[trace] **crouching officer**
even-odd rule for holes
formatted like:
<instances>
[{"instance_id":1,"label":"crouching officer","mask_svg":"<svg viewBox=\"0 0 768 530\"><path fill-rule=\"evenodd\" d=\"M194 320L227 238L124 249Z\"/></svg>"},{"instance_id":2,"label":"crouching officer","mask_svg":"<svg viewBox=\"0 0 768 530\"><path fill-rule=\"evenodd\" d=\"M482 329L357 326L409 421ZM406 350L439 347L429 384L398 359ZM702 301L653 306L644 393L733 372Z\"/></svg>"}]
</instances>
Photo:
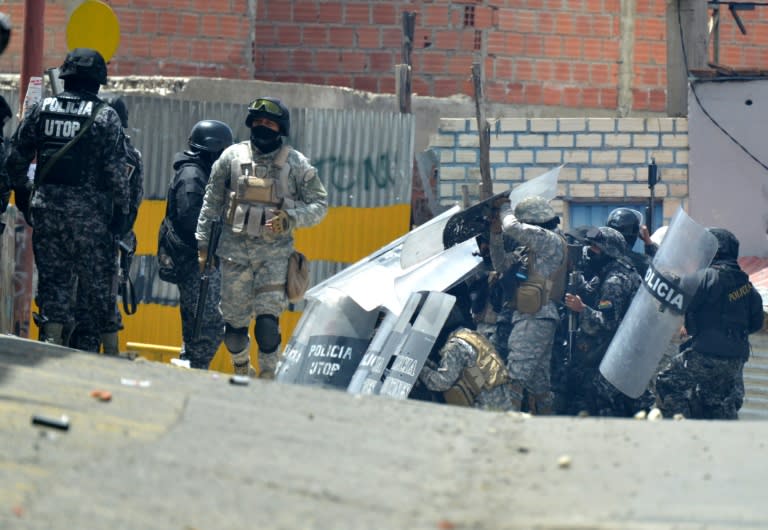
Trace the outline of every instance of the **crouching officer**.
<instances>
[{"instance_id":1,"label":"crouching officer","mask_svg":"<svg viewBox=\"0 0 768 530\"><path fill-rule=\"evenodd\" d=\"M33 105L14 133L6 166L19 208L33 227L33 251L38 273L36 300L39 310L40 339L63 345L62 331L65 325L73 323L75 282L92 316L88 321L92 329L84 330L93 341L80 347L92 351L98 351L100 330L104 329L114 310L110 295L112 279L116 273L113 238L126 233L130 227L128 178L122 124L116 111L97 97L98 91L107 81L107 65L97 50L78 48L71 51L60 68L59 77L64 81L64 92ZM37 157L34 186L28 188L27 173L30 162Z\"/></svg>"},{"instance_id":2,"label":"crouching officer","mask_svg":"<svg viewBox=\"0 0 768 530\"><path fill-rule=\"evenodd\" d=\"M738 265L739 241L730 231L722 228L708 228L718 241L718 249L711 265L699 273L697 289L686 310L685 327L690 338L684 345L685 349L658 373L655 381L656 403L666 418L679 413L692 419L737 419L744 398L743 367L750 354L749 334L759 331L763 324L763 303L760 295L751 284L747 275Z\"/></svg>"},{"instance_id":3,"label":"crouching officer","mask_svg":"<svg viewBox=\"0 0 768 530\"><path fill-rule=\"evenodd\" d=\"M274 375L281 339L278 317L287 307L286 283L289 259L294 250L294 229L318 224L327 213L327 193L315 169L302 153L285 144L283 138L290 133L290 118L288 109L278 98L262 97L250 102L245 123L250 130L250 139L227 148L212 168L197 226L198 255L201 265L206 261L213 224L222 218L223 226L216 254L221 263L222 283L221 308L225 324L224 342L232 357L235 374L256 374L250 367L248 325L255 318L254 334L259 350L260 377L270 378Z\"/></svg>"}]
</instances>

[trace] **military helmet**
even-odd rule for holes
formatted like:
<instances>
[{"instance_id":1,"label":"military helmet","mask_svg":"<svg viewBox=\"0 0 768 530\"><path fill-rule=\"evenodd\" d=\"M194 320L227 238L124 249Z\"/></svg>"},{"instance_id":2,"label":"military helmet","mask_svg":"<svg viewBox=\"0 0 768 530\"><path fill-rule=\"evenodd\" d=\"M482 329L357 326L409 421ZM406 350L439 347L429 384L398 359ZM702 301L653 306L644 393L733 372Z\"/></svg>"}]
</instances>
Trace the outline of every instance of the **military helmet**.
<instances>
[{"instance_id":1,"label":"military helmet","mask_svg":"<svg viewBox=\"0 0 768 530\"><path fill-rule=\"evenodd\" d=\"M527 223L541 224L549 222L556 217L554 210L546 199L538 196L530 196L521 200L514 208L514 215L521 221Z\"/></svg>"},{"instance_id":2,"label":"military helmet","mask_svg":"<svg viewBox=\"0 0 768 530\"><path fill-rule=\"evenodd\" d=\"M233 134L231 129L226 123L216 120L203 120L196 123L191 130L188 142L189 146L193 149L213 153L219 153L229 146L233 144Z\"/></svg>"},{"instance_id":3,"label":"military helmet","mask_svg":"<svg viewBox=\"0 0 768 530\"><path fill-rule=\"evenodd\" d=\"M635 210L624 207L613 209L609 214L605 225L614 229L624 235L626 239L633 238L637 239L642 218L642 214Z\"/></svg>"},{"instance_id":4,"label":"military helmet","mask_svg":"<svg viewBox=\"0 0 768 530\"><path fill-rule=\"evenodd\" d=\"M281 135L288 136L290 131L290 114L288 108L284 105L280 99L272 97L261 97L252 101L248 106L248 114L245 121L245 125L250 129L254 119L259 117L266 118L273 121L279 125L279 131Z\"/></svg>"},{"instance_id":5,"label":"military helmet","mask_svg":"<svg viewBox=\"0 0 768 530\"><path fill-rule=\"evenodd\" d=\"M93 49L87 48L76 48L68 53L63 63L59 69L59 79L79 78L94 81L104 86L107 82L107 67L103 58L99 52Z\"/></svg>"},{"instance_id":6,"label":"military helmet","mask_svg":"<svg viewBox=\"0 0 768 530\"><path fill-rule=\"evenodd\" d=\"M588 230L586 234L585 239L588 243L594 245L607 255L614 258L618 258L625 255L627 247L625 239L623 235L615 229L607 226L603 226L596 229Z\"/></svg>"},{"instance_id":7,"label":"military helmet","mask_svg":"<svg viewBox=\"0 0 768 530\"><path fill-rule=\"evenodd\" d=\"M733 233L726 229L715 227L708 227L707 230L717 238L718 248L716 257L737 259L739 252L739 241Z\"/></svg>"},{"instance_id":8,"label":"military helmet","mask_svg":"<svg viewBox=\"0 0 768 530\"><path fill-rule=\"evenodd\" d=\"M128 110L126 105L124 101L121 96L115 95L109 95L105 97L102 93L102 99L111 107L115 110L119 117L121 122L122 127L127 128L128 126Z\"/></svg>"}]
</instances>

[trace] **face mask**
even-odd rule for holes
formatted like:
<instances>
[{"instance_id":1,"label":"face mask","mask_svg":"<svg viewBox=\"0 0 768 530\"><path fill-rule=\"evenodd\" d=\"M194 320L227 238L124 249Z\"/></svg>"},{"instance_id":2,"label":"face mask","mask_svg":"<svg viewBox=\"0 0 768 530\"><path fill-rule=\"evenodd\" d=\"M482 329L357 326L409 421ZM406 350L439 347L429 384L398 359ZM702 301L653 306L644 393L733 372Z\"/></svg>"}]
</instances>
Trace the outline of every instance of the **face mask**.
<instances>
[{"instance_id":1,"label":"face mask","mask_svg":"<svg viewBox=\"0 0 768 530\"><path fill-rule=\"evenodd\" d=\"M253 128L252 127L250 136L253 143L263 152L270 152L279 147L281 143L279 131L275 131L268 127L261 125L258 126Z\"/></svg>"},{"instance_id":2,"label":"face mask","mask_svg":"<svg viewBox=\"0 0 768 530\"><path fill-rule=\"evenodd\" d=\"M592 249L588 249L586 254L588 259L588 267L591 272L596 273L600 271L609 260L609 256L602 253L601 254L595 253Z\"/></svg>"}]
</instances>

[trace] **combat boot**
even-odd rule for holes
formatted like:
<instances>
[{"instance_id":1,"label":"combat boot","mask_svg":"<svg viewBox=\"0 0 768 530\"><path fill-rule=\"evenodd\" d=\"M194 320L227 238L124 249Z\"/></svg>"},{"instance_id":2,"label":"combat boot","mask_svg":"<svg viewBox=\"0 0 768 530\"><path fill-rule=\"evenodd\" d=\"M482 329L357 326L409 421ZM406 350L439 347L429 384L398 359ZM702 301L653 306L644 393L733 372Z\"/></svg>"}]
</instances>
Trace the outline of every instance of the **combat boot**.
<instances>
[{"instance_id":1,"label":"combat boot","mask_svg":"<svg viewBox=\"0 0 768 530\"><path fill-rule=\"evenodd\" d=\"M260 370L258 378L270 380L274 379L278 356L276 352L270 354L260 353L259 356L259 366Z\"/></svg>"},{"instance_id":2,"label":"combat boot","mask_svg":"<svg viewBox=\"0 0 768 530\"><path fill-rule=\"evenodd\" d=\"M233 368L235 375L246 375L252 378L256 378L257 376L255 369L250 365L250 356L247 348L237 353L231 353L231 356L233 364Z\"/></svg>"},{"instance_id":3,"label":"combat boot","mask_svg":"<svg viewBox=\"0 0 768 530\"><path fill-rule=\"evenodd\" d=\"M119 349L118 332L112 332L108 333L101 333L101 339L103 351L104 355L119 355Z\"/></svg>"},{"instance_id":4,"label":"combat boot","mask_svg":"<svg viewBox=\"0 0 768 530\"><path fill-rule=\"evenodd\" d=\"M58 345L63 345L63 333L64 325L60 323L46 322L43 326L40 338L41 341Z\"/></svg>"}]
</instances>

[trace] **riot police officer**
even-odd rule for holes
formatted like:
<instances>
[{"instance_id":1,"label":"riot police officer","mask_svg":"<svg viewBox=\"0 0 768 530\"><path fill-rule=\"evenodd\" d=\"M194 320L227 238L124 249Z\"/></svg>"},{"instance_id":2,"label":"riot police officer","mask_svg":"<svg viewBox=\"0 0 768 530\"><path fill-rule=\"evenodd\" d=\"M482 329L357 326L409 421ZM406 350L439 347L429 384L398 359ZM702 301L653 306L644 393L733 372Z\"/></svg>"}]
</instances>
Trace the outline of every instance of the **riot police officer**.
<instances>
[{"instance_id":1,"label":"riot police officer","mask_svg":"<svg viewBox=\"0 0 768 530\"><path fill-rule=\"evenodd\" d=\"M635 252L633 248L637 240L641 230L641 224L642 215L635 210L629 208L621 207L611 211L606 221L606 226L615 229L624 237L626 244L626 255L642 278L651 262L651 258L648 254Z\"/></svg>"},{"instance_id":2,"label":"riot police officer","mask_svg":"<svg viewBox=\"0 0 768 530\"><path fill-rule=\"evenodd\" d=\"M708 228L718 241L718 249L711 265L697 274L698 287L686 310L685 329L690 338L682 345L683 351L658 373L655 380L656 403L666 418L679 413L688 418L701 419L737 419L744 398L743 367L750 354L749 334L759 331L763 324L763 300L738 264L739 242L733 233L723 228Z\"/></svg>"},{"instance_id":3,"label":"riot police officer","mask_svg":"<svg viewBox=\"0 0 768 530\"><path fill-rule=\"evenodd\" d=\"M3 133L5 125L12 116L12 112L7 102L4 97L0 96L0 215L4 214L7 208L10 196L10 188L6 171L5 170L5 162L8 152L8 144ZM0 234L4 233L5 221L0 221Z\"/></svg>"},{"instance_id":4,"label":"riot police officer","mask_svg":"<svg viewBox=\"0 0 768 530\"><path fill-rule=\"evenodd\" d=\"M598 371L598 367L609 345L641 282L641 278L626 257L626 242L622 234L610 227L599 227L587 231L584 239L588 247L587 258L583 273L585 279L589 278L589 294L578 294L572 291L566 292L564 300L567 308L578 315L578 328L566 376L565 395L561 401L565 404L565 413L573 414L585 411L593 415L616 416L626 416L638 412L634 408L643 406L633 402L621 394L606 381ZM596 277L598 282L591 281Z\"/></svg>"},{"instance_id":5,"label":"riot police officer","mask_svg":"<svg viewBox=\"0 0 768 530\"><path fill-rule=\"evenodd\" d=\"M216 255L221 258L222 286L221 308L225 322L224 342L232 358L234 370L237 374L251 374L248 325L255 316L254 336L259 348L260 377L273 378L281 340L279 317L288 305L286 290L289 259L294 250L294 229L318 224L327 213L327 192L316 171L304 155L286 144L283 139L290 133L290 117L288 108L276 97L260 97L249 103L245 124L250 130L250 139L227 148L213 166L197 226L198 253L200 262L205 262L214 222L222 218L223 227Z\"/></svg>"},{"instance_id":6,"label":"riot police officer","mask_svg":"<svg viewBox=\"0 0 768 530\"><path fill-rule=\"evenodd\" d=\"M143 162L141 153L132 143L128 132L128 109L122 97L114 94L105 94L101 98L116 111L123 126L130 197L129 206L128 232L114 236L112 260L117 262L118 274L113 278L110 293L114 310L99 338L104 354L117 355L119 350L118 332L123 329L122 318L117 302L118 293L122 296L125 312L132 310L130 304L136 302L130 298L131 294L127 288L130 283L128 275L131 262L136 250L137 239L133 228L143 196ZM84 320L91 318L91 312L80 295L82 291L78 288L77 323L69 345L83 349L95 339L82 336L85 330L93 329L93 325L83 325Z\"/></svg>"},{"instance_id":7,"label":"riot police officer","mask_svg":"<svg viewBox=\"0 0 768 530\"><path fill-rule=\"evenodd\" d=\"M64 81L64 92L33 105L13 135L11 149L6 165L11 183L15 191L17 205L33 227L33 250L38 273L36 300L40 313L41 339L63 345L62 331L74 318L73 311L76 282L91 313L86 334L94 339L82 348L97 351L99 334L114 311L109 287L116 272L113 236L125 234L130 227L130 196L122 126L117 112L98 98L99 87L107 83L107 68L104 59L95 49L77 48L69 52L60 68L59 77ZM27 173L30 162L37 157L33 186L28 185Z\"/></svg>"},{"instance_id":8,"label":"riot police officer","mask_svg":"<svg viewBox=\"0 0 768 530\"><path fill-rule=\"evenodd\" d=\"M233 132L226 123L216 120L201 120L192 127L188 140L188 149L175 155L173 163L174 174L167 193L166 220L169 224L170 237L174 251L173 257L180 298L179 304L183 341L180 359L189 361L192 368L207 369L224 336L224 324L219 307L221 292L221 275L219 267L214 266L210 273L209 286L206 295L205 308L201 316L198 336L194 336L197 303L200 293L197 253L198 244L195 235L197 224L212 166L226 148L233 144Z\"/></svg>"}]
</instances>

